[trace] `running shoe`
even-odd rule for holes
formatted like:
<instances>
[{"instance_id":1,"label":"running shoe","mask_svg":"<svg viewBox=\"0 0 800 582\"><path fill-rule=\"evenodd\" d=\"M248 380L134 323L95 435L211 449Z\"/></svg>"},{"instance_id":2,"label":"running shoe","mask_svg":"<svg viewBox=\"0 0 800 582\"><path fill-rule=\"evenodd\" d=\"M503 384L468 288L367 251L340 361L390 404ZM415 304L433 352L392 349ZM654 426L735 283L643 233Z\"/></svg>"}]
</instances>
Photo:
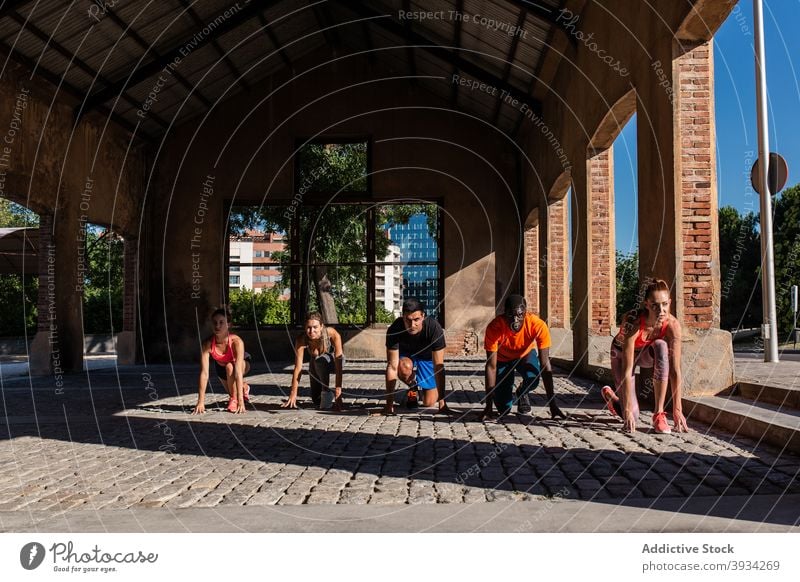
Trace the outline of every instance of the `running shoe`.
<instances>
[{"instance_id":1,"label":"running shoe","mask_svg":"<svg viewBox=\"0 0 800 582\"><path fill-rule=\"evenodd\" d=\"M417 408L419 405L418 399L418 395L416 390L409 389L407 392L407 396L406 407L409 409Z\"/></svg>"},{"instance_id":2,"label":"running shoe","mask_svg":"<svg viewBox=\"0 0 800 582\"><path fill-rule=\"evenodd\" d=\"M250 388L249 384L245 383L243 391L244 391L243 400L244 398L245 403L250 403L249 392L250 394Z\"/></svg>"},{"instance_id":3,"label":"running shoe","mask_svg":"<svg viewBox=\"0 0 800 582\"><path fill-rule=\"evenodd\" d=\"M238 409L238 404L236 399L234 398L230 398L227 407L227 411L232 412L232 413L237 411Z\"/></svg>"},{"instance_id":4,"label":"running shoe","mask_svg":"<svg viewBox=\"0 0 800 582\"><path fill-rule=\"evenodd\" d=\"M666 413L662 411L653 415L653 421L654 431L659 434L668 434L672 432L667 422Z\"/></svg>"},{"instance_id":5,"label":"running shoe","mask_svg":"<svg viewBox=\"0 0 800 582\"><path fill-rule=\"evenodd\" d=\"M609 410L613 416L619 416L614 406L615 400L617 399L615 394L611 387L606 385L601 390L601 395L606 403Z\"/></svg>"},{"instance_id":6,"label":"running shoe","mask_svg":"<svg viewBox=\"0 0 800 582\"><path fill-rule=\"evenodd\" d=\"M531 405L527 393L522 395L518 396L517 405L517 412L520 414L530 414L531 410Z\"/></svg>"}]
</instances>

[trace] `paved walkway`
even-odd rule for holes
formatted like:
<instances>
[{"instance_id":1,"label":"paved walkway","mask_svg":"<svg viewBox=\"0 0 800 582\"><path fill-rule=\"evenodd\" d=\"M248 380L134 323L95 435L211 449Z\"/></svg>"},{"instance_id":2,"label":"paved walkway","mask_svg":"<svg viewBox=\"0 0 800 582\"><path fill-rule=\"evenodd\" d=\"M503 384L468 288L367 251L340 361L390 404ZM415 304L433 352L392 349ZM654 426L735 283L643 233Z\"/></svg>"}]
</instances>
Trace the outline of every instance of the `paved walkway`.
<instances>
[{"instance_id":1,"label":"paved walkway","mask_svg":"<svg viewBox=\"0 0 800 582\"><path fill-rule=\"evenodd\" d=\"M576 501L634 508L673 503L679 512L687 499L713 507L725 500L760 499L772 510L760 513L768 524L785 526L799 523L798 503L786 505L786 495L800 494L799 458L689 422L694 431L686 435L653 435L644 414L640 430L631 436L620 432L620 424L603 411L597 385L559 375L555 382L560 406L573 414L568 421L549 421L540 391L535 398L533 416L483 424L476 419L483 387L481 362L462 360L447 365L451 403L461 414L444 418L428 410L404 411L393 417L378 416L382 394L382 364L374 361L349 361L346 373L347 411L338 414L306 408L294 412L279 408L289 377L289 368L259 369L250 377L253 393L251 411L239 417L225 412L223 395L208 395L209 413L199 418L187 414L196 400L196 369L186 366L107 369L66 377L63 389L56 389L51 378L37 379L32 386L27 378L5 379L2 388L4 422L0 430L0 529L20 529L46 515L48 520L81 513L126 515L151 509L162 509L161 517L182 511L280 505L324 505L461 504L466 507L489 502L525 502L539 508ZM571 524L570 531L613 529L611 525L585 517ZM308 407L308 390L300 390Z\"/></svg>"}]
</instances>

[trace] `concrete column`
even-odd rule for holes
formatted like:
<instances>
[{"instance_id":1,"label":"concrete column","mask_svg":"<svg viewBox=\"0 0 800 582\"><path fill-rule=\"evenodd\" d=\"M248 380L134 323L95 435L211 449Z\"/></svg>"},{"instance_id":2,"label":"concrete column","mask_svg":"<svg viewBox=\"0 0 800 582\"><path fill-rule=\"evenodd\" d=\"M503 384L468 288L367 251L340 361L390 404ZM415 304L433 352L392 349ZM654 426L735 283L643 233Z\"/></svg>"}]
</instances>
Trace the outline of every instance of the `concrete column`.
<instances>
[{"instance_id":1,"label":"concrete column","mask_svg":"<svg viewBox=\"0 0 800 582\"><path fill-rule=\"evenodd\" d=\"M528 310L536 313L540 313L539 302L540 282L539 265L540 261L539 244L539 225L538 224L526 227L524 233L524 279L525 283L524 294L528 306Z\"/></svg>"},{"instance_id":2,"label":"concrete column","mask_svg":"<svg viewBox=\"0 0 800 582\"><path fill-rule=\"evenodd\" d=\"M79 230L79 217L75 207L68 205L58 209L56 215L41 214L40 219L38 320L38 329L32 344L29 362L31 375L53 375L58 389L64 372L82 371L84 346L82 330L82 275L79 271L77 234Z\"/></svg>"},{"instance_id":3,"label":"concrete column","mask_svg":"<svg viewBox=\"0 0 800 582\"><path fill-rule=\"evenodd\" d=\"M137 239L124 238L123 271L123 330L117 334L117 359L119 365L131 365L136 363L136 327L138 287Z\"/></svg>"}]
</instances>

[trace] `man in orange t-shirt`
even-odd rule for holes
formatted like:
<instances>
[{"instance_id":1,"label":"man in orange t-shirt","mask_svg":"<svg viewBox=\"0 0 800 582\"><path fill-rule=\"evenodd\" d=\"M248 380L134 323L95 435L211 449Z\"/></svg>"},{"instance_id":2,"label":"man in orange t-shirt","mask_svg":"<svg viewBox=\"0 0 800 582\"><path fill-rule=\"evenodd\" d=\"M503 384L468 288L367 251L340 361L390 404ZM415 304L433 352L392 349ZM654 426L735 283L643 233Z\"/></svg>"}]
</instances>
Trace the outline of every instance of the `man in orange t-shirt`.
<instances>
[{"instance_id":1,"label":"man in orange t-shirt","mask_svg":"<svg viewBox=\"0 0 800 582\"><path fill-rule=\"evenodd\" d=\"M551 340L549 330L545 322L534 314L528 313L525 298L519 295L510 295L505 302L503 314L498 316L487 326L484 342L487 358L485 369L485 388L487 395L483 419L492 416L492 401L501 416L510 412L515 400L518 413L528 414L531 410L528 394L538 386L540 375L543 379L550 411L552 418L567 418L555 403L553 378L549 355ZM515 371L522 375L522 382L514 395Z\"/></svg>"}]
</instances>

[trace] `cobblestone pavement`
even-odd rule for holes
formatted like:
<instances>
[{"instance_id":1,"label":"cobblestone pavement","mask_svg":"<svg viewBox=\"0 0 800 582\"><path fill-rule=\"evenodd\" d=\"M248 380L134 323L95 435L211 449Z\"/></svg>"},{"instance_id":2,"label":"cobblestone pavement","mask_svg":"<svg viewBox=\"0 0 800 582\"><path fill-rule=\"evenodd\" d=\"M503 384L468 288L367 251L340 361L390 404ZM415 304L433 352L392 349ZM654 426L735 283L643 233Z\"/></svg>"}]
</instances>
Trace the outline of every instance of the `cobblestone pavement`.
<instances>
[{"instance_id":1,"label":"cobblestone pavement","mask_svg":"<svg viewBox=\"0 0 800 582\"><path fill-rule=\"evenodd\" d=\"M642 415L638 433L622 434L619 423L603 409L598 386L557 373L556 389L560 406L571 413L569 421L550 421L540 388L534 398L533 416L484 423L476 420L483 388L482 365L477 361L461 360L448 363L449 402L460 414L449 418L424 409L387 417L378 415L383 391L382 364L374 361L349 361L345 378L347 410L341 413L311 410L307 387L300 387L305 408L290 411L279 408L290 377L287 365L251 375L252 403L247 414L238 416L223 411L227 400L218 391L207 398L209 413L197 418L188 414L196 400L196 368L184 366L127 367L65 377L63 389L56 390L53 378L5 380L2 386L3 423L0 429L0 511L51 511L315 504L463 503L556 498L640 503L649 499L800 493L797 457L691 423L693 433L658 436L650 431L649 415Z\"/></svg>"}]
</instances>

